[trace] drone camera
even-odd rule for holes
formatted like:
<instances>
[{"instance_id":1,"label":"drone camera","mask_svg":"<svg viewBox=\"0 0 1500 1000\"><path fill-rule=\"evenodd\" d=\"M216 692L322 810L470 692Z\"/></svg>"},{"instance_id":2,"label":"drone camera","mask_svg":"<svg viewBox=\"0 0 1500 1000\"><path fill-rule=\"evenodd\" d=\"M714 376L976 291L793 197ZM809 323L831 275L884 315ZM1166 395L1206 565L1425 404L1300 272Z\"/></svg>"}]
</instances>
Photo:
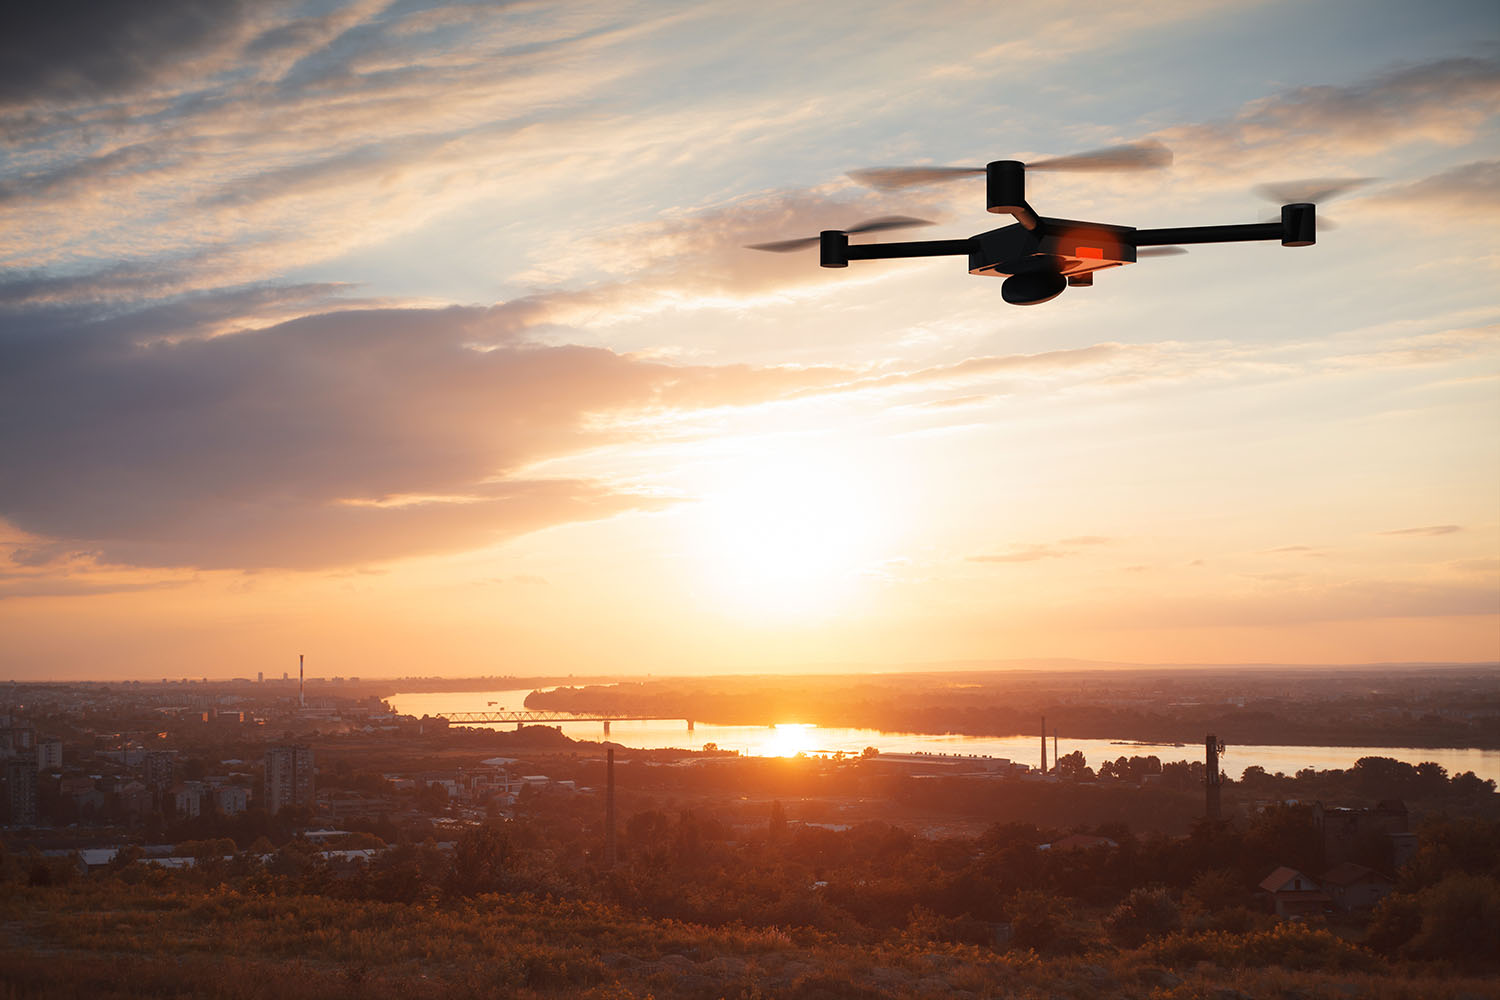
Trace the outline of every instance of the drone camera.
<instances>
[{"instance_id":1,"label":"drone camera","mask_svg":"<svg viewBox=\"0 0 1500 1000\"><path fill-rule=\"evenodd\" d=\"M1001 288L1002 298L1008 303L1015 305L1027 305L1044 303L1054 298L1068 287L1069 282L1062 274L1054 270L1038 269L1015 274L1005 280Z\"/></svg>"}]
</instances>

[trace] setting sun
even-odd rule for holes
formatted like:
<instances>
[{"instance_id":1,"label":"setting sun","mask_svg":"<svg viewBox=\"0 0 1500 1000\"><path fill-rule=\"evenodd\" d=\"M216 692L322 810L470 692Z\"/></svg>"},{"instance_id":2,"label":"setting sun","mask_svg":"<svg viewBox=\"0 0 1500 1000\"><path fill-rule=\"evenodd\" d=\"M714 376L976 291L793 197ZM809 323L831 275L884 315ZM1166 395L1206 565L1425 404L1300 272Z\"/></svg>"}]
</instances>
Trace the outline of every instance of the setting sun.
<instances>
[{"instance_id":1,"label":"setting sun","mask_svg":"<svg viewBox=\"0 0 1500 1000\"><path fill-rule=\"evenodd\" d=\"M882 557L882 546L892 544L895 530L891 499L877 491L867 470L830 447L820 451L805 446L776 451L766 448L733 465L708 488L694 522L697 550L715 591L734 613L785 618L816 616L840 606L852 596L863 572Z\"/></svg>"},{"instance_id":2,"label":"setting sun","mask_svg":"<svg viewBox=\"0 0 1500 1000\"><path fill-rule=\"evenodd\" d=\"M765 739L754 746L751 752L756 756L781 757L794 757L802 753L811 753L817 749L814 742L817 727L811 724L791 723L778 723L768 731Z\"/></svg>"}]
</instances>

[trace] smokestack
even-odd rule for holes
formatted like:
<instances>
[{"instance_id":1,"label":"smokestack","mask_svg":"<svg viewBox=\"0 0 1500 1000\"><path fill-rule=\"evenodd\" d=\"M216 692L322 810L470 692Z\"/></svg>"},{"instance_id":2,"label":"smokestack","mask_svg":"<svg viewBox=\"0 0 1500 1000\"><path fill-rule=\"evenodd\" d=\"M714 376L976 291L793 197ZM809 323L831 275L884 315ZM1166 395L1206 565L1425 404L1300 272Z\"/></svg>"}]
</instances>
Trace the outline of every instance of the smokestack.
<instances>
[{"instance_id":1,"label":"smokestack","mask_svg":"<svg viewBox=\"0 0 1500 1000\"><path fill-rule=\"evenodd\" d=\"M1048 773L1047 756L1047 746L1045 716L1041 717L1041 772L1044 776Z\"/></svg>"},{"instance_id":2,"label":"smokestack","mask_svg":"<svg viewBox=\"0 0 1500 1000\"><path fill-rule=\"evenodd\" d=\"M607 748L606 817L604 861L606 869L612 869L616 862L615 805L614 747Z\"/></svg>"},{"instance_id":3,"label":"smokestack","mask_svg":"<svg viewBox=\"0 0 1500 1000\"><path fill-rule=\"evenodd\" d=\"M1206 794L1206 815L1211 820L1221 819L1221 790L1219 756L1223 749L1215 734L1209 733L1205 739L1206 759L1205 788Z\"/></svg>"},{"instance_id":4,"label":"smokestack","mask_svg":"<svg viewBox=\"0 0 1500 1000\"><path fill-rule=\"evenodd\" d=\"M1053 732L1053 765L1055 767L1059 759L1057 727L1054 727Z\"/></svg>"},{"instance_id":5,"label":"smokestack","mask_svg":"<svg viewBox=\"0 0 1500 1000\"><path fill-rule=\"evenodd\" d=\"M305 707L304 669L304 658L303 654L299 654L299 707Z\"/></svg>"}]
</instances>

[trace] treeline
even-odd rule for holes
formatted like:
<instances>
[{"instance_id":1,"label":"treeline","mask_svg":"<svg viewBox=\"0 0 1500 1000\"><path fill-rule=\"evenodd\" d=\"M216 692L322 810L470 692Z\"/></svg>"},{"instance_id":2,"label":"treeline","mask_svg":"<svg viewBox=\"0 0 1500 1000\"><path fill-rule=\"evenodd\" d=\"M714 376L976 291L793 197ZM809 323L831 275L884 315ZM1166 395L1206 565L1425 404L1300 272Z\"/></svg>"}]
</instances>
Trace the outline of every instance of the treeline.
<instances>
[{"instance_id":1,"label":"treeline","mask_svg":"<svg viewBox=\"0 0 1500 1000\"><path fill-rule=\"evenodd\" d=\"M1092 703L1079 697L1080 686L1010 686L1002 679L960 686L908 678L876 681L854 678L727 678L671 680L562 688L530 694L525 705L534 709L682 717L723 725L761 725L796 721L828 727L868 728L884 731L1002 737L1036 732L1041 714L1077 739L1129 739L1156 742L1199 742L1208 731L1231 743L1246 744L1500 748L1500 699L1494 691L1479 692L1461 713L1445 700L1414 708L1409 699L1256 697L1229 704L1221 694L1208 700L1140 705L1123 698Z\"/></svg>"}]
</instances>

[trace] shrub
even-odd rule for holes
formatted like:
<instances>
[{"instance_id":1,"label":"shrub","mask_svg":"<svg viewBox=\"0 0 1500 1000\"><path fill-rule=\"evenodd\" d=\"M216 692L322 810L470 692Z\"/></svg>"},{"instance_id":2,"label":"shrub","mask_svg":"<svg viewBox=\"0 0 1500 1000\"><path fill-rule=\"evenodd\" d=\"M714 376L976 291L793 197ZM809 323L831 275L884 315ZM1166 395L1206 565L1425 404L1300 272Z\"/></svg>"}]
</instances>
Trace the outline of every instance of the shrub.
<instances>
[{"instance_id":1,"label":"shrub","mask_svg":"<svg viewBox=\"0 0 1500 1000\"><path fill-rule=\"evenodd\" d=\"M1349 943L1325 929L1313 929L1297 923L1282 922L1269 929L1240 935L1218 931L1200 932L1179 932L1145 945L1142 950L1150 960L1164 964L1182 965L1205 961L1228 967L1253 967L1278 966L1291 969L1336 971L1378 968L1379 961L1370 953Z\"/></svg>"},{"instance_id":2,"label":"shrub","mask_svg":"<svg viewBox=\"0 0 1500 1000\"><path fill-rule=\"evenodd\" d=\"M1182 922L1179 907L1165 888L1136 888L1105 918L1105 928L1112 940L1124 947L1138 947L1148 939L1164 935L1180 928Z\"/></svg>"}]
</instances>

